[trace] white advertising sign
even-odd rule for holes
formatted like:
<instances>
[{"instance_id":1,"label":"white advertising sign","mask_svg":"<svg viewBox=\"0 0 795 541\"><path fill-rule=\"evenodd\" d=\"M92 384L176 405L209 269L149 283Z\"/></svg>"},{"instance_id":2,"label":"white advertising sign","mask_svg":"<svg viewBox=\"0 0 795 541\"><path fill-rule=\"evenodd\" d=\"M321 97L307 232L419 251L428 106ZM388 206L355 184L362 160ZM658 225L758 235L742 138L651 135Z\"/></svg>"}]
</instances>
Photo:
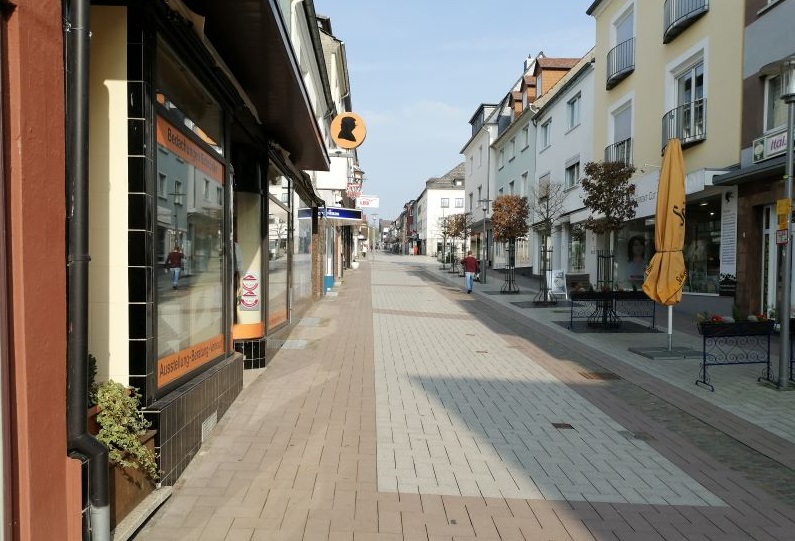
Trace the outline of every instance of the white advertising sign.
<instances>
[{"instance_id":1,"label":"white advertising sign","mask_svg":"<svg viewBox=\"0 0 795 541\"><path fill-rule=\"evenodd\" d=\"M380 201L378 196L362 195L357 198L357 206L360 208L379 208Z\"/></svg>"}]
</instances>

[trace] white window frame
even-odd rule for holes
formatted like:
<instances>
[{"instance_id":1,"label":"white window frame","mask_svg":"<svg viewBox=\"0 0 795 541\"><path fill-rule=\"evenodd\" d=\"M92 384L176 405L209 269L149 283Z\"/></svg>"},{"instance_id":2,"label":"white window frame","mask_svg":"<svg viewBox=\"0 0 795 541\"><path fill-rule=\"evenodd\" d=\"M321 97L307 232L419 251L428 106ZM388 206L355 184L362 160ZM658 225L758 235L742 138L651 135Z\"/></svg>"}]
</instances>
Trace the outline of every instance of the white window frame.
<instances>
[{"instance_id":1,"label":"white window frame","mask_svg":"<svg viewBox=\"0 0 795 541\"><path fill-rule=\"evenodd\" d=\"M565 181L564 185L567 190L574 187L579 183L580 177L580 161L578 160L566 166L564 172Z\"/></svg>"},{"instance_id":2,"label":"white window frame","mask_svg":"<svg viewBox=\"0 0 795 541\"><path fill-rule=\"evenodd\" d=\"M544 122L541 126L541 150L551 147L551 131L552 119L550 118Z\"/></svg>"},{"instance_id":3,"label":"white window frame","mask_svg":"<svg viewBox=\"0 0 795 541\"><path fill-rule=\"evenodd\" d=\"M786 73L782 84L779 84L779 90L776 96L772 96L770 86L773 81L777 81L781 78L780 74L765 78L764 95L763 128L765 134L766 133L779 130L786 127L788 120L788 106L781 98L783 93L783 89L787 87L787 80L790 73ZM774 125L770 125L769 109L771 104L771 100L775 100L772 102L781 109L778 110L782 117L782 123Z\"/></svg>"},{"instance_id":4,"label":"white window frame","mask_svg":"<svg viewBox=\"0 0 795 541\"><path fill-rule=\"evenodd\" d=\"M157 194L159 198L163 199L167 199L168 195L168 178L166 174L158 171L158 179Z\"/></svg>"},{"instance_id":5,"label":"white window frame","mask_svg":"<svg viewBox=\"0 0 795 541\"><path fill-rule=\"evenodd\" d=\"M580 125L581 111L581 93L578 92L574 97L567 102L567 129L570 130Z\"/></svg>"}]
</instances>

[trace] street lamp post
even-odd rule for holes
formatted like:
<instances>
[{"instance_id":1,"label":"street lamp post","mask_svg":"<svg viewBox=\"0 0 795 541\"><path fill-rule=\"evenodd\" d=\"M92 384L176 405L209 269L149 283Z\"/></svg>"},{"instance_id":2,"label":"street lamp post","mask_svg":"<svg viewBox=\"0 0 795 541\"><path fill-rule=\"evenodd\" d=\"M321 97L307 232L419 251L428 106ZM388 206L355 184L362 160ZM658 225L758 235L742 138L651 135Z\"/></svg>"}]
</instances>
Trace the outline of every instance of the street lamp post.
<instances>
[{"instance_id":1,"label":"street lamp post","mask_svg":"<svg viewBox=\"0 0 795 541\"><path fill-rule=\"evenodd\" d=\"M787 104L788 110L786 161L785 168L785 196L788 203L788 210L786 218L787 238L783 260L782 289L781 306L778 312L781 318L780 331L779 372L777 387L781 389L788 387L788 369L790 358L790 321L791 299L792 263L792 253L793 241L791 231L791 207L793 195L793 148L795 144L793 140L793 132L795 128L795 56L790 56L779 63L779 73L782 83L782 100Z\"/></svg>"},{"instance_id":2,"label":"street lamp post","mask_svg":"<svg viewBox=\"0 0 795 541\"><path fill-rule=\"evenodd\" d=\"M481 283L486 284L486 272L488 265L488 241L486 223L486 217L489 204L492 200L487 198L488 199L479 199L478 202L482 204L483 216L483 238L484 256L481 260L482 264L480 271L480 277Z\"/></svg>"}]
</instances>

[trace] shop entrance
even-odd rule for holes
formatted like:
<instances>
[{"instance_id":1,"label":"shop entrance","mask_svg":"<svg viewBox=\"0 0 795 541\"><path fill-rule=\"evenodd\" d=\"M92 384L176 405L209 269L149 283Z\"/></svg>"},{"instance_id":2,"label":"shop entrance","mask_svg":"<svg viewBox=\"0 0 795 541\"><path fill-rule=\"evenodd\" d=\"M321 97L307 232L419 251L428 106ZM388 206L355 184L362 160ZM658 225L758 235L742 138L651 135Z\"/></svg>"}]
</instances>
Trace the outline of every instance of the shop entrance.
<instances>
[{"instance_id":1,"label":"shop entrance","mask_svg":"<svg viewBox=\"0 0 795 541\"><path fill-rule=\"evenodd\" d=\"M760 312L769 314L774 313L777 308L782 288L782 283L781 269L783 269L783 248L776 242L777 218L775 205L764 206L762 219L763 229L762 259L761 264L762 271L761 276L761 301ZM791 287L792 297L790 306L795 308L795 287ZM790 234L792 234L792 224L790 220ZM788 278L792 281L792 275ZM778 314L775 319L779 319Z\"/></svg>"}]
</instances>

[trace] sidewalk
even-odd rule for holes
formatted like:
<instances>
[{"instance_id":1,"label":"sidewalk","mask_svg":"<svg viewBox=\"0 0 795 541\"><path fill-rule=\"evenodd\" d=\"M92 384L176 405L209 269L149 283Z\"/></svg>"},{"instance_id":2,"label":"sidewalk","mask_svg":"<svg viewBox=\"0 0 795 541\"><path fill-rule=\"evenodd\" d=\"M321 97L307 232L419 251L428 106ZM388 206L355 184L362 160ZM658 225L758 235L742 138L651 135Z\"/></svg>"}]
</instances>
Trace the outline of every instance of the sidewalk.
<instances>
[{"instance_id":1,"label":"sidewalk","mask_svg":"<svg viewBox=\"0 0 795 541\"><path fill-rule=\"evenodd\" d=\"M714 376L717 390L687 389L668 373L687 374L698 361L652 363L626 351L627 344L642 338L665 338L665 334L577 334L560 325L562 308L527 309L514 305L532 294L499 295L500 282L477 284L473 296L463 292L463 279L440 270L435 259L375 253L355 271L347 271L342 286L311 308L266 370L245 388L176 485L170 498L135 538L144 540L183 539L231 540L328 539L420 540L707 539L790 539L795 523L795 471L783 463L795 456L795 446L782 421L779 436L713 401L739 375ZM792 410L794 394L747 388L749 394L766 393L765 408ZM722 425L758 441L759 452L724 434Z\"/></svg>"}]
</instances>

